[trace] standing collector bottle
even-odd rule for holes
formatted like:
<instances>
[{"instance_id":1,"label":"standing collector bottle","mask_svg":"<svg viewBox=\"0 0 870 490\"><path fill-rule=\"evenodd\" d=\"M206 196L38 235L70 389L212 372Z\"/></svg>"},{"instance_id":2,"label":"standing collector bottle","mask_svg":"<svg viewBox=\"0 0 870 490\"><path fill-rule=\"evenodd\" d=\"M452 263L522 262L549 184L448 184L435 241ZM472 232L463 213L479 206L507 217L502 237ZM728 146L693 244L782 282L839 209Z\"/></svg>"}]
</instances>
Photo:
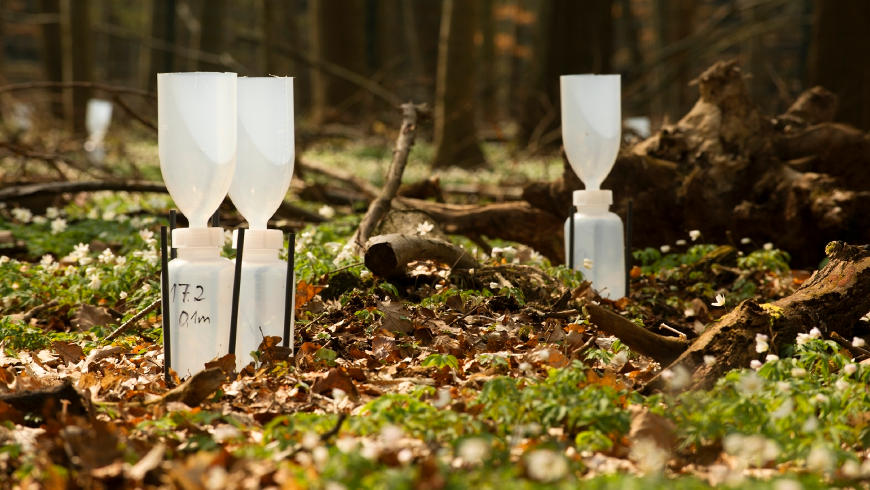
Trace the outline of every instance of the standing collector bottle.
<instances>
[{"instance_id":1,"label":"standing collector bottle","mask_svg":"<svg viewBox=\"0 0 870 490\"><path fill-rule=\"evenodd\" d=\"M238 210L250 225L245 235L241 268L238 329L235 350L238 370L254 360L250 353L256 351L265 336L285 337L285 320L290 321L286 339L282 339L287 347L293 349L293 297L289 298L291 307L287 308L287 263L279 259L279 253L283 245L283 233L279 230L267 229L268 220L278 208L286 195L292 176L295 153L293 109L293 79L285 77L240 77L238 81L238 163L228 194ZM291 317L285 319L285 312Z\"/></svg>"},{"instance_id":2,"label":"standing collector bottle","mask_svg":"<svg viewBox=\"0 0 870 490\"><path fill-rule=\"evenodd\" d=\"M175 229L172 233L172 245L179 255L168 263L166 292L168 307L164 313L168 318L168 365L183 379L204 369L204 364L227 353L230 326L233 272L233 263L219 254L224 241L222 229L207 227L207 221L225 197L235 169L236 157L236 73L158 73L158 136L161 173L173 201L189 222L189 227Z\"/></svg>"},{"instance_id":3,"label":"standing collector bottle","mask_svg":"<svg viewBox=\"0 0 870 490\"><path fill-rule=\"evenodd\" d=\"M566 261L583 274L601 296L615 300L626 294L624 233L621 218L608 210L613 201L611 190L602 190L601 186L615 162L621 140L621 80L619 75L561 75L560 82L562 130L564 147L568 160L578 177L584 182L586 190L574 191L572 216L565 223L565 239Z\"/></svg>"},{"instance_id":4,"label":"standing collector bottle","mask_svg":"<svg viewBox=\"0 0 870 490\"><path fill-rule=\"evenodd\" d=\"M574 268L582 271L586 279L590 281L601 296L612 299L621 298L625 293L624 227L619 216L609 210L612 200L612 193L608 190L586 191L574 191L573 202L575 211L565 222L566 247L565 252L568 261ZM573 221L573 250L569 249L571 245L572 219Z\"/></svg>"}]
</instances>

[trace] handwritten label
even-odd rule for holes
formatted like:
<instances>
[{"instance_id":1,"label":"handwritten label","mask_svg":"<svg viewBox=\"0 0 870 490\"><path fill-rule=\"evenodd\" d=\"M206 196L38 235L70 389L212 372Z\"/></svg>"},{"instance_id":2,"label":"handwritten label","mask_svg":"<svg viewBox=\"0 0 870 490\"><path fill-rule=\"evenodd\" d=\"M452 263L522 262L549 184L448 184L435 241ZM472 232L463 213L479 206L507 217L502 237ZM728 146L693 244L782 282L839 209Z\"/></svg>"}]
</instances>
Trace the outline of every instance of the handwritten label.
<instances>
[{"instance_id":1,"label":"handwritten label","mask_svg":"<svg viewBox=\"0 0 870 490\"><path fill-rule=\"evenodd\" d=\"M206 300L205 293L205 289L202 285L187 283L173 283L170 289L171 300L175 305L181 305L177 318L177 325L181 328L205 325L211 325L211 319L209 315L195 308L196 305Z\"/></svg>"}]
</instances>

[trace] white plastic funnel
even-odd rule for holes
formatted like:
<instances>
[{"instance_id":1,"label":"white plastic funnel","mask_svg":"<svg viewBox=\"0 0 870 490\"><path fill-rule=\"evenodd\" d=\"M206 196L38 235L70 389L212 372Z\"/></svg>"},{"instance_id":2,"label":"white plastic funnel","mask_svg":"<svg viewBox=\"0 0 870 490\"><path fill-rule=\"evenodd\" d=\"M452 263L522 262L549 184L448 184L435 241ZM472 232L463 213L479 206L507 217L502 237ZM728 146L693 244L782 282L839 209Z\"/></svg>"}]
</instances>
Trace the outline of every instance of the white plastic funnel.
<instances>
[{"instance_id":1,"label":"white plastic funnel","mask_svg":"<svg viewBox=\"0 0 870 490\"><path fill-rule=\"evenodd\" d=\"M563 142L568 159L579 178L584 182L587 190L598 190L614 164L620 146L621 128L621 86L620 75L565 75L560 77L561 91L561 109Z\"/></svg>"},{"instance_id":2,"label":"white plastic funnel","mask_svg":"<svg viewBox=\"0 0 870 490\"><path fill-rule=\"evenodd\" d=\"M240 77L238 81L238 161L229 194L234 204L247 221L251 230L265 230L269 219L279 207L289 187L293 171L295 154L293 92L293 79L288 77Z\"/></svg>"},{"instance_id":3,"label":"white plastic funnel","mask_svg":"<svg viewBox=\"0 0 870 490\"><path fill-rule=\"evenodd\" d=\"M182 213L188 218L191 228L205 228L208 220L227 194L235 170L237 117L236 108L236 73L191 72L158 74L158 129L159 153L162 175L171 196Z\"/></svg>"},{"instance_id":4,"label":"white plastic funnel","mask_svg":"<svg viewBox=\"0 0 870 490\"><path fill-rule=\"evenodd\" d=\"M86 128L91 139L101 140L107 130L111 120L113 106L111 102L103 99L89 99L86 111Z\"/></svg>"}]
</instances>

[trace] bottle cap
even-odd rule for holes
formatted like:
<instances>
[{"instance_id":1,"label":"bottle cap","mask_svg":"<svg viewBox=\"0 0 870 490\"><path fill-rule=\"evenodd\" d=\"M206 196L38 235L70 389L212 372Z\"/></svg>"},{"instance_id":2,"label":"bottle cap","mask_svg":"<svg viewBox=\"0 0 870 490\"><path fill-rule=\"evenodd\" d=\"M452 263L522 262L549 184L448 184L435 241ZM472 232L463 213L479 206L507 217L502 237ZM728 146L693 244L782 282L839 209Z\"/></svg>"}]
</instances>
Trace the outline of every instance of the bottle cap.
<instances>
[{"instance_id":1,"label":"bottle cap","mask_svg":"<svg viewBox=\"0 0 870 490\"><path fill-rule=\"evenodd\" d=\"M283 246L283 233L279 230L274 229L256 230L247 229L245 232L245 250L266 249L264 250L273 249L280 250ZM237 248L237 242L238 230L233 230L233 234L232 238L233 248Z\"/></svg>"},{"instance_id":2,"label":"bottle cap","mask_svg":"<svg viewBox=\"0 0 870 490\"><path fill-rule=\"evenodd\" d=\"M206 228L177 228L172 231L172 245L174 248L215 247L221 247L224 241L223 234L223 229L219 227L208 227Z\"/></svg>"},{"instance_id":3,"label":"bottle cap","mask_svg":"<svg viewBox=\"0 0 870 490\"><path fill-rule=\"evenodd\" d=\"M577 190L573 192L573 204L578 207L583 206L609 206L613 203L612 192L611 190Z\"/></svg>"}]
</instances>

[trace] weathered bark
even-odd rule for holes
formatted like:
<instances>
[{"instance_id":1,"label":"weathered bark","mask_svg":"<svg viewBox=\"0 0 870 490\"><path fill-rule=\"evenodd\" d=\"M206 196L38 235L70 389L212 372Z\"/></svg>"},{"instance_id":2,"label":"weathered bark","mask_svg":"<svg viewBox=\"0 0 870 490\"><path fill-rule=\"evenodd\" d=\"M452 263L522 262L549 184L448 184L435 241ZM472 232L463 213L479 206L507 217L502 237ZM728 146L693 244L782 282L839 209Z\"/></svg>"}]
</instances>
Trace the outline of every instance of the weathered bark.
<instances>
[{"instance_id":1,"label":"weathered bark","mask_svg":"<svg viewBox=\"0 0 870 490\"><path fill-rule=\"evenodd\" d=\"M693 375L688 389L702 389L710 387L718 378L731 369L748 366L751 360L759 357L754 348L757 334L768 335L774 352L786 345L794 343L797 334L807 332L815 326L827 337L833 332L850 339L855 324L870 308L870 246L853 246L840 242L831 242L825 250L830 260L824 268L816 272L793 294L769 304L759 305L747 299L699 336L671 365L670 369L684 368ZM659 376L650 381L648 387L654 389L665 387L663 379ZM715 356L716 362L711 363L704 362L704 356Z\"/></svg>"},{"instance_id":2,"label":"weathered bark","mask_svg":"<svg viewBox=\"0 0 870 490\"><path fill-rule=\"evenodd\" d=\"M470 2L459 0L444 0L441 26L434 114L434 137L435 155L432 162L433 167L458 166L468 168L484 166L486 162L478 141L475 119L475 94L474 90L475 66L475 49L473 39L477 20L477 2Z\"/></svg>"},{"instance_id":3,"label":"weathered bark","mask_svg":"<svg viewBox=\"0 0 870 490\"><path fill-rule=\"evenodd\" d=\"M382 277L403 277L406 273L406 267L409 262L417 260L434 260L448 265L452 268L461 268L468 269L478 267L477 261L461 248L443 240L418 236L398 234L389 234L372 237L367 243L364 258L366 267L374 273Z\"/></svg>"}]
</instances>

